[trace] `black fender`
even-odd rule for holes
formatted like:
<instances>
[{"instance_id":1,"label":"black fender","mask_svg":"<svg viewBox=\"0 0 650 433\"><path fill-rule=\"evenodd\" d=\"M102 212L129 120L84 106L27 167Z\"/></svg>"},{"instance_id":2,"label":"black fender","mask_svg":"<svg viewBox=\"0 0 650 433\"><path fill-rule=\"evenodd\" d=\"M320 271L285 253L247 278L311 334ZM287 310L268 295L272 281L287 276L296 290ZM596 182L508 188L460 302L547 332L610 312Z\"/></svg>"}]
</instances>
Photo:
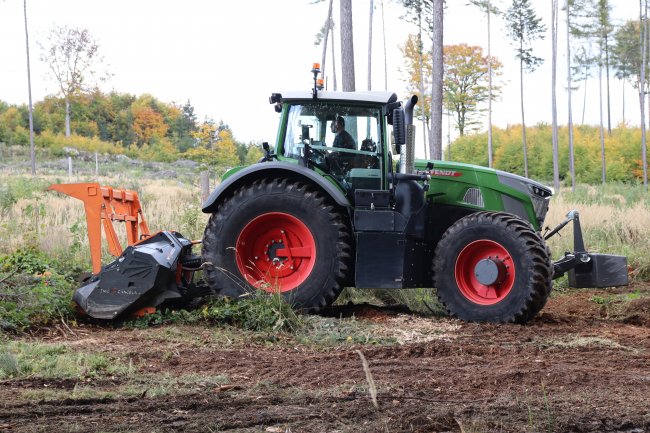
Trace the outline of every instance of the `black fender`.
<instances>
[{"instance_id":1,"label":"black fender","mask_svg":"<svg viewBox=\"0 0 650 433\"><path fill-rule=\"evenodd\" d=\"M273 178L282 177L296 179L307 182L319 188L339 205L343 207L349 207L351 204L342 191L324 177L314 171L299 165L283 162L266 162L254 164L237 172L223 181L210 195L202 206L203 213L212 213L216 211L220 203L234 191L242 185L249 184L261 178Z\"/></svg>"}]
</instances>

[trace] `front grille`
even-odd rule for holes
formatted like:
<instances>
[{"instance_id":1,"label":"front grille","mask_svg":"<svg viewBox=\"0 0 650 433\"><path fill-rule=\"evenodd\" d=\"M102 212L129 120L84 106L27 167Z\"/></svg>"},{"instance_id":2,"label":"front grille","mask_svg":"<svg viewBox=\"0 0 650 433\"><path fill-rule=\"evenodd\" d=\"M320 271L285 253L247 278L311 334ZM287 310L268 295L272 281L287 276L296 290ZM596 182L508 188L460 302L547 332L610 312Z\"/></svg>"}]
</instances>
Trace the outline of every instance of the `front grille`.
<instances>
[{"instance_id":1,"label":"front grille","mask_svg":"<svg viewBox=\"0 0 650 433\"><path fill-rule=\"evenodd\" d=\"M535 195L531 195L531 197L535 213L536 216L539 222L540 228L543 224L549 208L550 196L543 198Z\"/></svg>"},{"instance_id":2,"label":"front grille","mask_svg":"<svg viewBox=\"0 0 650 433\"><path fill-rule=\"evenodd\" d=\"M463 202L479 207L484 207L484 200L480 189L476 188L469 188L466 192L463 198Z\"/></svg>"}]
</instances>

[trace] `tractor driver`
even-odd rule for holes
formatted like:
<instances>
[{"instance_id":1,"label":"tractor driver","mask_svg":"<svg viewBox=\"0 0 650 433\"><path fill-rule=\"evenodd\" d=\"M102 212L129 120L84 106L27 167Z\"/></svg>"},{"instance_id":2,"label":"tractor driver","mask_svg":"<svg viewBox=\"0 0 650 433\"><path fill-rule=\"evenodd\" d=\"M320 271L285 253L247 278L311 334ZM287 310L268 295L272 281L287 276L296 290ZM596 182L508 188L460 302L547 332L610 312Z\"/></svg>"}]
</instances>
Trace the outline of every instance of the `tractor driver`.
<instances>
[{"instance_id":1,"label":"tractor driver","mask_svg":"<svg viewBox=\"0 0 650 433\"><path fill-rule=\"evenodd\" d=\"M335 135L333 143L333 147L339 148L356 149L356 144L353 138L345 129L345 121L343 117L337 116L332 122L331 126L331 130Z\"/></svg>"}]
</instances>

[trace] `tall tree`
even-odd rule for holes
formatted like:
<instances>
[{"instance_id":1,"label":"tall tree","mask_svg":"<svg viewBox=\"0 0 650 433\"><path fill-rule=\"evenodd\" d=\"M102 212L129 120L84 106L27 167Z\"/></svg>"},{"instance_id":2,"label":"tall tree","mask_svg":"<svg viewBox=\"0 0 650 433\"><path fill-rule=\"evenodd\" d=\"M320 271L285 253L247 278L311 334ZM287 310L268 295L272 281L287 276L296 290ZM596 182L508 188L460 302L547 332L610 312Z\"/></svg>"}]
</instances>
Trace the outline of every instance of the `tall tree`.
<instances>
[{"instance_id":1,"label":"tall tree","mask_svg":"<svg viewBox=\"0 0 650 433\"><path fill-rule=\"evenodd\" d=\"M490 96L487 85L488 77L488 63L492 63L493 73L498 74L501 67L500 62L495 58L489 59L483 55L482 47L461 44L457 45L449 45L444 48L445 69L444 90L445 94L444 103L446 108L453 113L456 126L461 136L480 123L481 110L479 105L488 100ZM496 85L493 89L492 98L496 97L500 89Z\"/></svg>"},{"instance_id":2,"label":"tall tree","mask_svg":"<svg viewBox=\"0 0 650 433\"><path fill-rule=\"evenodd\" d=\"M606 76L606 90L607 124L608 135L611 136L611 127L610 74L610 39L614 29L611 20L611 6L608 0L598 0L597 9L598 14L599 34L600 38L601 66L604 64ZM604 52L604 60L602 58Z\"/></svg>"},{"instance_id":3,"label":"tall tree","mask_svg":"<svg viewBox=\"0 0 650 433\"><path fill-rule=\"evenodd\" d=\"M621 114L625 123L625 93L624 91L626 82L630 82L636 89L638 82L641 60L641 51L639 27L639 20L630 20L618 27L613 36L614 42L611 50L612 56L612 66L615 70L615 77L622 81L623 114Z\"/></svg>"},{"instance_id":4,"label":"tall tree","mask_svg":"<svg viewBox=\"0 0 650 433\"><path fill-rule=\"evenodd\" d=\"M426 12L431 10L431 0L401 0L402 4L407 10L406 19L417 26L418 30L416 43L418 56L417 58L419 71L418 93L420 98L421 103L416 108L416 113L420 113L419 116L422 120L424 148L425 158L427 158L428 143L427 136L430 132L428 122L431 112L427 110L428 106L424 103L425 99L423 97L425 90L425 76L424 72L425 66L425 57L423 39L422 39L425 22L427 21ZM432 68L427 68L430 72Z\"/></svg>"},{"instance_id":5,"label":"tall tree","mask_svg":"<svg viewBox=\"0 0 650 433\"><path fill-rule=\"evenodd\" d=\"M56 26L50 30L48 38L48 47L41 46L42 51L41 60L48 63L52 75L59 87L60 92L65 101L66 116L65 121L65 131L66 137L70 137L70 103L72 97L95 87L98 83L107 79L109 74L103 70L103 59L99 53L99 45L87 29L79 28L70 28L66 26Z\"/></svg>"},{"instance_id":6,"label":"tall tree","mask_svg":"<svg viewBox=\"0 0 650 433\"><path fill-rule=\"evenodd\" d=\"M373 0L370 0L369 19L369 23L368 46L368 60L367 71L368 75L367 84L367 89L370 91L372 87L371 73L372 69L372 43L373 21L373 15L374 7Z\"/></svg>"},{"instance_id":7,"label":"tall tree","mask_svg":"<svg viewBox=\"0 0 650 433\"><path fill-rule=\"evenodd\" d=\"M26 0L24 0L24 18L25 30L26 52L27 74L28 86L29 120L30 142L30 156L31 174L35 175L36 173L35 150L34 137L33 106L32 102L31 79L30 55L29 48L29 38L27 18L27 11Z\"/></svg>"},{"instance_id":8,"label":"tall tree","mask_svg":"<svg viewBox=\"0 0 650 433\"><path fill-rule=\"evenodd\" d=\"M608 134L611 134L611 119L609 95L609 36L612 31L610 19L610 7L607 0L573 0L571 13L573 17L571 32L574 37L583 41L582 45L579 50L579 55L575 57L576 68L584 68L584 78L585 82L583 108L583 123L586 103L587 88L586 84L592 67L597 67L598 77L599 117L601 154L601 179L604 184L606 180L606 169L604 121L603 105L604 101L603 88L603 68L606 69L607 102L608 122ZM597 50L593 52L594 44Z\"/></svg>"},{"instance_id":9,"label":"tall tree","mask_svg":"<svg viewBox=\"0 0 650 433\"><path fill-rule=\"evenodd\" d=\"M552 12L551 16L552 62L552 93L551 97L552 101L552 136L553 170L553 175L554 187L558 192L560 187L559 172L559 146L558 131L557 108L557 94L556 90L557 84L557 47L558 25L558 0L552 0L551 5Z\"/></svg>"},{"instance_id":10,"label":"tall tree","mask_svg":"<svg viewBox=\"0 0 650 433\"><path fill-rule=\"evenodd\" d=\"M355 91L355 79L354 56L353 35L352 0L340 0L340 13L341 35L341 51L342 73L342 90L345 92L351 92Z\"/></svg>"},{"instance_id":11,"label":"tall tree","mask_svg":"<svg viewBox=\"0 0 650 433\"><path fill-rule=\"evenodd\" d=\"M429 146L431 158L437 160L442 158L442 116L443 94L444 67L443 52L443 28L444 0L433 0L432 13L432 72L431 125L429 139Z\"/></svg>"},{"instance_id":12,"label":"tall tree","mask_svg":"<svg viewBox=\"0 0 650 433\"><path fill-rule=\"evenodd\" d=\"M431 107L431 95L424 90L429 88L431 83L432 64L430 52L423 52L420 45L420 38L416 35L410 35L404 45L400 47L402 53L406 64L407 82L407 92L418 95L418 103L415 108L415 115L423 120L423 122L428 128L428 123L430 119ZM427 153L425 150L425 159Z\"/></svg>"},{"instance_id":13,"label":"tall tree","mask_svg":"<svg viewBox=\"0 0 650 433\"><path fill-rule=\"evenodd\" d=\"M637 90L641 87L642 40L640 20L629 20L620 26L613 35L614 42L611 50L612 56L612 65L616 71L615 75L618 79L623 81L623 89L625 86L625 82L629 82ZM647 78L648 72L648 67L646 63L645 75ZM647 79L646 83L644 92L648 92ZM625 112L623 112L623 120L625 120Z\"/></svg>"},{"instance_id":14,"label":"tall tree","mask_svg":"<svg viewBox=\"0 0 650 433\"><path fill-rule=\"evenodd\" d=\"M603 117L603 66L606 70L607 109L608 135L611 136L611 117L610 100L609 77L609 36L612 31L610 16L611 8L607 0L598 0L596 7L598 28L598 40L599 54L598 65L599 87L599 109L600 133L601 155L601 178L603 185L606 181L606 162L604 132Z\"/></svg>"},{"instance_id":15,"label":"tall tree","mask_svg":"<svg viewBox=\"0 0 650 433\"><path fill-rule=\"evenodd\" d=\"M528 177L528 165L526 135L526 129L524 109L524 91L523 78L524 70L532 72L543 62L543 58L533 55L532 44L536 39L544 39L545 25L541 22L541 18L537 16L529 1L531 0L513 0L513 2L507 11L506 18L508 31L510 36L516 44L516 57L519 61L520 77L520 96L521 104L522 136L524 159L524 172L526 177Z\"/></svg>"},{"instance_id":16,"label":"tall tree","mask_svg":"<svg viewBox=\"0 0 650 433\"><path fill-rule=\"evenodd\" d=\"M642 131L642 155L643 177L644 186L647 190L647 151L645 115L645 98L647 54L648 46L648 22L647 11L648 5L647 0L639 0L640 10L640 38L642 39L641 46L641 56L639 88L640 100L641 127Z\"/></svg>"},{"instance_id":17,"label":"tall tree","mask_svg":"<svg viewBox=\"0 0 650 433\"><path fill-rule=\"evenodd\" d=\"M570 43L571 39L570 37L571 31L571 14L572 0L566 0L566 21L567 51L566 55L567 61L567 89L568 111L568 128L569 160L569 164L572 186L572 192L575 192L575 175L574 152L573 131L572 108L571 96L572 90L571 59L571 47Z\"/></svg>"},{"instance_id":18,"label":"tall tree","mask_svg":"<svg viewBox=\"0 0 650 433\"><path fill-rule=\"evenodd\" d=\"M494 0L470 0L470 4L476 6L485 12L487 20L487 46L488 68L488 148L488 166L493 168L493 153L492 130L492 94L493 90L492 81L493 71L492 73L491 55L491 15L497 15L501 12L493 5Z\"/></svg>"},{"instance_id":19,"label":"tall tree","mask_svg":"<svg viewBox=\"0 0 650 433\"><path fill-rule=\"evenodd\" d=\"M326 58L329 35L333 27L332 10L333 12L333 0L329 0L328 12L326 20L324 24L319 33L316 34L316 38L315 45L322 45L321 73L321 78L325 79Z\"/></svg>"},{"instance_id":20,"label":"tall tree","mask_svg":"<svg viewBox=\"0 0 650 433\"><path fill-rule=\"evenodd\" d=\"M381 0L382 22L382 34L383 40L384 62L384 90L388 90L388 74L387 61L386 38L386 34L384 14L384 5L383 0Z\"/></svg>"},{"instance_id":21,"label":"tall tree","mask_svg":"<svg viewBox=\"0 0 650 433\"><path fill-rule=\"evenodd\" d=\"M334 37L335 38L334 24L333 21L330 30L332 44L331 45L332 67L333 89L336 92L338 88L337 79L336 64L335 41Z\"/></svg>"}]
</instances>

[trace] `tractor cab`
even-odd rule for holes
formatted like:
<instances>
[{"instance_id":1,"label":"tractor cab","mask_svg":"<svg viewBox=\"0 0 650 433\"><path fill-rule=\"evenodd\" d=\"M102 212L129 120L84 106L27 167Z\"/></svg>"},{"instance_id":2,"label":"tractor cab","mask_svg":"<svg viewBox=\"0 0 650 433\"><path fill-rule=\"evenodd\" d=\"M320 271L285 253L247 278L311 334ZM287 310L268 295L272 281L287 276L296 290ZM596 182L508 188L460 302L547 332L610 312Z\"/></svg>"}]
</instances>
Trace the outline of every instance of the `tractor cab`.
<instances>
[{"instance_id":1,"label":"tractor cab","mask_svg":"<svg viewBox=\"0 0 650 433\"><path fill-rule=\"evenodd\" d=\"M292 162L317 172L327 178L342 191L351 203L355 203L355 190L386 190L390 184L389 173L392 160L389 149L387 126L394 110L402 105L394 93L382 91L374 92L340 92L324 91L316 78L319 68L314 64L314 88L310 91L297 91L272 94L269 100L281 115L279 131L275 149L277 159L284 162Z\"/></svg>"}]
</instances>

